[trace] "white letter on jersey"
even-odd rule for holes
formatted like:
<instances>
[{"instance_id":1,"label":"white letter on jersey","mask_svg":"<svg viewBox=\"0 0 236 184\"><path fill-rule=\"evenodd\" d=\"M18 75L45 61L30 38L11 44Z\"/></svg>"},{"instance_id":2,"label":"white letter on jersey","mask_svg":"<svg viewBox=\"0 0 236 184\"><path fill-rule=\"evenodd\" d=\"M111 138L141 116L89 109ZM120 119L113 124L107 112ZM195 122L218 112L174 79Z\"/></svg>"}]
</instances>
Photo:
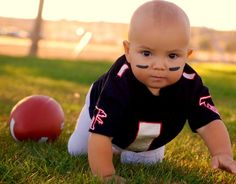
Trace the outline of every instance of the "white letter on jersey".
<instances>
[{"instance_id":1,"label":"white letter on jersey","mask_svg":"<svg viewBox=\"0 0 236 184\"><path fill-rule=\"evenodd\" d=\"M139 130L138 130L136 138L132 144L131 143L127 149L131 151L144 151L148 150L149 147L153 140L159 136L161 132L161 123L151 122L139 122Z\"/></svg>"}]
</instances>

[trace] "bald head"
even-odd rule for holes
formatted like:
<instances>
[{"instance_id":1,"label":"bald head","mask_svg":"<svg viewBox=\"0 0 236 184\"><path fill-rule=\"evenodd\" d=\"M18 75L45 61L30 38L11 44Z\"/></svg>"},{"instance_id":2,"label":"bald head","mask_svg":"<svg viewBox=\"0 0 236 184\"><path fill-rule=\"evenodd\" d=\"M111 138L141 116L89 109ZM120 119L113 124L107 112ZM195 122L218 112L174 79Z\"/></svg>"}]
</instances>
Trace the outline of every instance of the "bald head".
<instances>
[{"instance_id":1,"label":"bald head","mask_svg":"<svg viewBox=\"0 0 236 184\"><path fill-rule=\"evenodd\" d=\"M150 26L159 29L164 29L175 26L181 28L183 32L185 32L189 37L190 33L190 25L188 17L182 9L176 5L170 2L158 0L154 0L146 3L140 6L134 13L131 19L129 33L129 39L132 39L132 35L136 33L136 32L140 30L144 30L145 27L149 28Z\"/></svg>"}]
</instances>

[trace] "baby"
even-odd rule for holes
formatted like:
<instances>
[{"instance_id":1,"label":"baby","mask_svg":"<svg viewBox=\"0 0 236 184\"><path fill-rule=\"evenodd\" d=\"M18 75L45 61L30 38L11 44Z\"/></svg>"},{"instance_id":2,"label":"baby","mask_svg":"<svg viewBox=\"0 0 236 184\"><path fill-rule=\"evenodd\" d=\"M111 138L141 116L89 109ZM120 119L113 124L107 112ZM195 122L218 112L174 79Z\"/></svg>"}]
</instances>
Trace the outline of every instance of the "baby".
<instances>
[{"instance_id":1,"label":"baby","mask_svg":"<svg viewBox=\"0 0 236 184\"><path fill-rule=\"evenodd\" d=\"M155 164L162 161L164 157L164 146L179 134L187 119L192 131L198 133L204 141L212 156L212 167L222 169L232 173L236 173L236 163L233 158L229 136L226 128L220 117L219 113L215 107L207 87L203 85L201 78L186 62L189 56L192 52L189 45L190 39L190 24L187 16L184 11L174 4L166 1L153 0L146 3L139 7L134 13L131 20L129 30L128 40L123 42L125 55L120 57L113 65L110 70L93 83L87 95L85 104L78 119L76 127L70 138L68 145L68 150L71 155L88 154L89 164L94 175L107 179L114 178L120 183L123 179L115 174L115 169L112 160L114 152L121 154L121 162L126 163L132 163Z\"/></svg>"}]
</instances>

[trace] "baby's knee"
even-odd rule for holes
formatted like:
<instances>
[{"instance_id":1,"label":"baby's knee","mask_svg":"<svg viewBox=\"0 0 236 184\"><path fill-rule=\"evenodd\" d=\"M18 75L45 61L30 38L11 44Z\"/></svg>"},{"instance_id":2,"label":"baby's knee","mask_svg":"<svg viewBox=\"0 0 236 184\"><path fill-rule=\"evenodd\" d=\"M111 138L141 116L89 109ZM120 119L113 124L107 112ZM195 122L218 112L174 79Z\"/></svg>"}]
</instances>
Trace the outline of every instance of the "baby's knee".
<instances>
[{"instance_id":1,"label":"baby's knee","mask_svg":"<svg viewBox=\"0 0 236 184\"><path fill-rule=\"evenodd\" d=\"M68 144L68 153L72 156L84 155L87 154L87 148L73 145L74 144Z\"/></svg>"},{"instance_id":2,"label":"baby's knee","mask_svg":"<svg viewBox=\"0 0 236 184\"><path fill-rule=\"evenodd\" d=\"M79 139L79 137L75 135L77 134L72 134L72 135L69 140L68 143L68 153L73 156L82 155L87 154L87 140L83 140Z\"/></svg>"}]
</instances>

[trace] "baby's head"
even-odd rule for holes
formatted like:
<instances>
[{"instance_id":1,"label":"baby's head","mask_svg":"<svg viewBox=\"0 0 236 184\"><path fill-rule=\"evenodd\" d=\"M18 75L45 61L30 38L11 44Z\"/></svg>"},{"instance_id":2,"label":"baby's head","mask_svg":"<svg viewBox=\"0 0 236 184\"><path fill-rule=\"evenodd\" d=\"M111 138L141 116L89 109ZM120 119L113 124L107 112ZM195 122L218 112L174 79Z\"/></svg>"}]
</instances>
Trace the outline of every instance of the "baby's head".
<instances>
[{"instance_id":1,"label":"baby's head","mask_svg":"<svg viewBox=\"0 0 236 184\"><path fill-rule=\"evenodd\" d=\"M128 41L124 41L125 54L128 61L131 65L132 70L136 78L148 87L148 88L154 95L158 95L160 89L169 85L173 84L179 80L182 74L184 66L188 56L192 52L189 48L190 36L190 24L187 16L181 8L171 2L155 0L146 3L139 7L134 13L131 20L129 30Z\"/></svg>"}]
</instances>

